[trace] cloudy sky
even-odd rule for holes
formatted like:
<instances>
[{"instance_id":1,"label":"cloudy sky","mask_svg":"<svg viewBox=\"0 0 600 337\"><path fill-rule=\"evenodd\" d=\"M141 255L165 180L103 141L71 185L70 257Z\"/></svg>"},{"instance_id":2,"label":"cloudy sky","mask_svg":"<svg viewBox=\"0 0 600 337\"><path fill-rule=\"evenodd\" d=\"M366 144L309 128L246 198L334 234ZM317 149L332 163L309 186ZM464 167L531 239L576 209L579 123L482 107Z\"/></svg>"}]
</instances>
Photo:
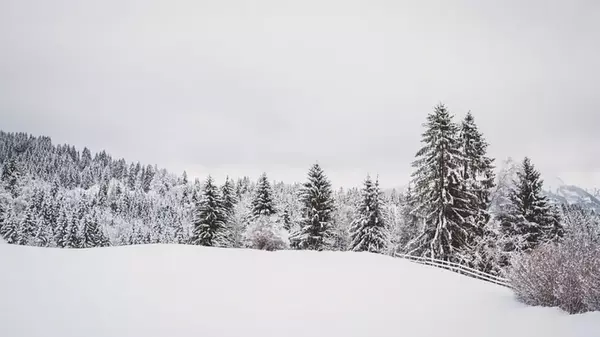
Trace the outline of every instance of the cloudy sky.
<instances>
[{"instance_id":1,"label":"cloudy sky","mask_svg":"<svg viewBox=\"0 0 600 337\"><path fill-rule=\"evenodd\" d=\"M115 156L150 163L195 176L256 175L265 170L273 179L302 180L309 166L316 161L322 164L335 185L358 185L367 173L379 174L384 186L398 186L406 184L426 114L439 102L444 102L459 119L470 109L490 143L490 154L500 159L529 155L546 177L560 176L568 183L600 187L600 105L598 101L600 70L600 1L513 1L333 0L273 1L135 0L0 0L0 129L51 136L55 142L106 150Z\"/></svg>"}]
</instances>

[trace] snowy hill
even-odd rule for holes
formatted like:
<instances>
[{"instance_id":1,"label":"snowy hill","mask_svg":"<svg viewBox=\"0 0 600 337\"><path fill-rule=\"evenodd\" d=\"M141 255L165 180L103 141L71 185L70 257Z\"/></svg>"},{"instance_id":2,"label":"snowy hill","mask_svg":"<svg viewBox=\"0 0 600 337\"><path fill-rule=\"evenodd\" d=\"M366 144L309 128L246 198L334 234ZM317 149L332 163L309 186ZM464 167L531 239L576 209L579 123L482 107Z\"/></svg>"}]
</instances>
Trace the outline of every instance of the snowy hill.
<instances>
[{"instance_id":1,"label":"snowy hill","mask_svg":"<svg viewBox=\"0 0 600 337\"><path fill-rule=\"evenodd\" d=\"M564 184L560 185L549 186L545 191L548 197L558 203L562 203L571 205L575 204L600 212L600 199L583 189L577 186Z\"/></svg>"},{"instance_id":2,"label":"snowy hill","mask_svg":"<svg viewBox=\"0 0 600 337\"><path fill-rule=\"evenodd\" d=\"M0 308L0 330L2 336L120 337L189 336L321 336L325 337L406 336L516 337L521 336L597 336L600 329L600 312L571 316L557 309L528 307L516 302L510 290L443 270L385 256L364 253L291 251L273 252L164 245L68 250L0 245L0 288L3 292Z\"/></svg>"}]
</instances>

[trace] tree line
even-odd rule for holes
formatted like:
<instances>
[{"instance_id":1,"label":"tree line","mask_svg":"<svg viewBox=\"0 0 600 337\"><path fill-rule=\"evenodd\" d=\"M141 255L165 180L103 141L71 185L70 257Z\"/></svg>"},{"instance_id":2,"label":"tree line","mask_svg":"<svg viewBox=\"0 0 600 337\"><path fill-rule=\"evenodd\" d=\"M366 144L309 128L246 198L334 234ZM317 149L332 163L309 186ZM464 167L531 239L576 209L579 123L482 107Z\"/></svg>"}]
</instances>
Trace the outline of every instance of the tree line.
<instances>
[{"instance_id":1,"label":"tree line","mask_svg":"<svg viewBox=\"0 0 600 337\"><path fill-rule=\"evenodd\" d=\"M582 226L569 221L575 215L586 218L591 231L598 227L598 215L581 208L553 204L544 195L540 175L529 158L524 158L520 165L506 168L496 176L495 160L487 155L488 144L470 112L457 124L446 106L439 104L427 117L419 149L412 164L414 170L407 191L382 192L378 178L366 177L362 187L334 190L321 165L315 164L309 169L305 183L288 184L273 182L263 173L255 183L248 177L228 179L220 187L211 176L204 181L189 181L186 173L176 175L154 166L114 159L104 151L94 155L85 147L81 153L69 145L53 145L49 137L35 137L22 133L0 133L0 162L2 166L0 193L0 233L8 243L69 248L81 248L150 243L180 243L210 246L266 249L347 250L391 254L407 254L457 262L490 273L500 274L514 256L535 250L540 245L557 241Z\"/></svg>"}]
</instances>

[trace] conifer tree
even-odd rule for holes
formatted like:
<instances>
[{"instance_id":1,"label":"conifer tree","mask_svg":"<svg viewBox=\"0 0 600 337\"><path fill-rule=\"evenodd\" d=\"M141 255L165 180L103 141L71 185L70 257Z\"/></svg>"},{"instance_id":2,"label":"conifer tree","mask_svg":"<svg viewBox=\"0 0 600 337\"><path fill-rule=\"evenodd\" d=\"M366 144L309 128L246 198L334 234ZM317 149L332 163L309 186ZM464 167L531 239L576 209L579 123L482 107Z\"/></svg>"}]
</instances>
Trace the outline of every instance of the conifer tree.
<instances>
[{"instance_id":1,"label":"conifer tree","mask_svg":"<svg viewBox=\"0 0 600 337\"><path fill-rule=\"evenodd\" d=\"M505 250L510 251L528 251L536 247L542 243L556 239L562 236L563 232L558 213L554 206L549 203L542 190L543 182L540 178L540 173L535 168L530 159L526 157L523 162L517 176L516 185L510 196L511 203L507 213L500 214L501 228L503 233L512 239Z\"/></svg>"},{"instance_id":2,"label":"conifer tree","mask_svg":"<svg viewBox=\"0 0 600 337\"><path fill-rule=\"evenodd\" d=\"M25 216L22 220L20 225L18 229L17 240L16 244L23 245L33 244L33 239L36 233L38 225L36 221L34 211L32 207L28 207Z\"/></svg>"},{"instance_id":3,"label":"conifer tree","mask_svg":"<svg viewBox=\"0 0 600 337\"><path fill-rule=\"evenodd\" d=\"M187 185L188 183L188 176L186 171L184 170L181 178L181 182L183 185Z\"/></svg>"},{"instance_id":4,"label":"conifer tree","mask_svg":"<svg viewBox=\"0 0 600 337\"><path fill-rule=\"evenodd\" d=\"M226 180L224 184L221 189L222 196L223 202L223 207L226 213L229 215L233 212L234 207L237 202L237 197L234 188L233 181L226 177Z\"/></svg>"},{"instance_id":5,"label":"conifer tree","mask_svg":"<svg viewBox=\"0 0 600 337\"><path fill-rule=\"evenodd\" d=\"M84 217L83 222L82 234L81 247L84 248L100 247L104 247L109 245L108 241L99 224L97 218L94 213L93 215L88 215Z\"/></svg>"},{"instance_id":6,"label":"conifer tree","mask_svg":"<svg viewBox=\"0 0 600 337\"><path fill-rule=\"evenodd\" d=\"M292 236L293 245L301 249L316 250L323 250L328 248L333 244L331 242L334 204L330 182L325 175L320 165L316 164L310 168L308 175L308 181L304 183L300 192L300 199L302 206L302 218L300 224L300 230Z\"/></svg>"},{"instance_id":7,"label":"conifer tree","mask_svg":"<svg viewBox=\"0 0 600 337\"><path fill-rule=\"evenodd\" d=\"M213 181L212 177L209 176L205 184L201 199L198 204L194 221L194 226L191 241L192 244L207 246L216 246L224 244L227 236L226 229L226 215L219 192Z\"/></svg>"},{"instance_id":8,"label":"conifer tree","mask_svg":"<svg viewBox=\"0 0 600 337\"><path fill-rule=\"evenodd\" d=\"M270 184L267 177L266 173L263 173L258 180L254 195L252 202L252 214L255 216L259 216L264 215L268 216L276 214L273 198L273 192Z\"/></svg>"},{"instance_id":9,"label":"conifer tree","mask_svg":"<svg viewBox=\"0 0 600 337\"><path fill-rule=\"evenodd\" d=\"M3 167L1 179L3 183L5 188L10 194L13 198L17 198L20 189L19 184L21 173L15 158L12 158L6 162Z\"/></svg>"},{"instance_id":10,"label":"conifer tree","mask_svg":"<svg viewBox=\"0 0 600 337\"><path fill-rule=\"evenodd\" d=\"M288 208L285 208L282 214L282 218L283 226L285 230L290 231L292 227L292 220Z\"/></svg>"},{"instance_id":11,"label":"conifer tree","mask_svg":"<svg viewBox=\"0 0 600 337\"><path fill-rule=\"evenodd\" d=\"M154 168L150 165L146 165L148 166L143 171L141 178L141 186L143 191L147 193L150 189L151 187L152 181L156 173Z\"/></svg>"},{"instance_id":12,"label":"conifer tree","mask_svg":"<svg viewBox=\"0 0 600 337\"><path fill-rule=\"evenodd\" d=\"M5 241L10 244L19 244L20 240L20 225L16 216L10 209L6 208L3 218L3 223L0 229L0 234Z\"/></svg>"},{"instance_id":13,"label":"conifer tree","mask_svg":"<svg viewBox=\"0 0 600 337\"><path fill-rule=\"evenodd\" d=\"M469 245L478 229L474 220L476 213L469 204L472 199L469 191L462 178L461 171L465 163L461 150L461 146L458 136L459 128L452 120L452 116L444 105L440 104L427 116L427 121L424 125L426 129L422 136L423 147L417 152L417 159L412 163L415 170L413 177L414 195L416 208L415 212L424 218L425 225L421 234L410 242L409 253L444 260L461 261L460 255L465 251L470 249Z\"/></svg>"},{"instance_id":14,"label":"conifer tree","mask_svg":"<svg viewBox=\"0 0 600 337\"><path fill-rule=\"evenodd\" d=\"M353 222L350 230L351 240L350 249L354 251L364 251L376 253L380 253L384 252L387 246L387 240L386 225L383 217L382 210L383 204L381 198L381 194L378 181L373 182L369 176L365 180L362 192L362 199L356 213L356 217Z\"/></svg>"},{"instance_id":15,"label":"conifer tree","mask_svg":"<svg viewBox=\"0 0 600 337\"><path fill-rule=\"evenodd\" d=\"M489 220L490 216L487 210L490 205L491 190L495 185L495 175L494 171L493 160L487 156L487 150L488 144L480 131L479 131L472 114L468 112L461 125L460 132L461 151L464 158L462 174L466 187L470 192L471 199L471 207L477 210L477 215L476 220L479 227L483 227Z\"/></svg>"},{"instance_id":16,"label":"conifer tree","mask_svg":"<svg viewBox=\"0 0 600 337\"><path fill-rule=\"evenodd\" d=\"M63 248L70 247L72 242L71 237L72 232L71 223L71 219L69 219L65 210L62 210L60 216L58 217L55 238L56 243L59 248Z\"/></svg>"},{"instance_id":17,"label":"conifer tree","mask_svg":"<svg viewBox=\"0 0 600 337\"><path fill-rule=\"evenodd\" d=\"M0 236L2 236L2 228L4 223L7 216L7 207L4 200L3 201L0 194ZM0 193L2 192L1 190Z\"/></svg>"}]
</instances>

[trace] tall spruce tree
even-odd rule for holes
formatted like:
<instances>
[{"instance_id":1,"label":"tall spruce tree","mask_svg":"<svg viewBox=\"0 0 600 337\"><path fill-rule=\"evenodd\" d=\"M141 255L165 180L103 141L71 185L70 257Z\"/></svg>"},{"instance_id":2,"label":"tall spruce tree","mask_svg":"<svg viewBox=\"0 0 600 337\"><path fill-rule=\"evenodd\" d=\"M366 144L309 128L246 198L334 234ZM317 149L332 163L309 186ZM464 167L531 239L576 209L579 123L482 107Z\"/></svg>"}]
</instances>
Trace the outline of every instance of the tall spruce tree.
<instances>
[{"instance_id":1,"label":"tall spruce tree","mask_svg":"<svg viewBox=\"0 0 600 337\"><path fill-rule=\"evenodd\" d=\"M5 241L10 244L20 244L20 224L13 210L7 207L4 214L2 227L0 229L0 234Z\"/></svg>"},{"instance_id":2,"label":"tall spruce tree","mask_svg":"<svg viewBox=\"0 0 600 337\"><path fill-rule=\"evenodd\" d=\"M334 201L332 195L331 185L320 166L316 164L310 168L308 175L308 181L304 183L300 192L300 199L302 206L302 218L300 223L301 229L292 236L293 245L301 249L318 250L328 249L331 244L332 228L333 219Z\"/></svg>"},{"instance_id":3,"label":"tall spruce tree","mask_svg":"<svg viewBox=\"0 0 600 337\"><path fill-rule=\"evenodd\" d=\"M252 202L252 214L255 216L259 216L264 215L268 216L276 214L273 197L273 192L270 184L267 177L266 173L263 173L260 177L257 183L254 196Z\"/></svg>"},{"instance_id":4,"label":"tall spruce tree","mask_svg":"<svg viewBox=\"0 0 600 337\"><path fill-rule=\"evenodd\" d=\"M193 222L194 227L192 233L191 244L207 246L218 246L224 244L227 236L226 225L226 213L223 207L221 197L217 188L213 181L212 177L209 176L206 181L201 198L197 205L196 212Z\"/></svg>"},{"instance_id":5,"label":"tall spruce tree","mask_svg":"<svg viewBox=\"0 0 600 337\"><path fill-rule=\"evenodd\" d=\"M2 235L3 230L2 228L4 223L7 216L7 205L5 205L5 200L2 199L0 195L0 235ZM0 193L2 192L1 190Z\"/></svg>"},{"instance_id":6,"label":"tall spruce tree","mask_svg":"<svg viewBox=\"0 0 600 337\"><path fill-rule=\"evenodd\" d=\"M237 198L234 187L233 182L229 177L226 177L226 180L224 184L221 188L222 197L223 203L223 207L228 216L232 213L237 202Z\"/></svg>"},{"instance_id":7,"label":"tall spruce tree","mask_svg":"<svg viewBox=\"0 0 600 337\"><path fill-rule=\"evenodd\" d=\"M543 182L540 178L540 173L535 168L527 156L523 161L520 170L517 174L516 186L510 195L510 199L511 203L507 211L499 216L502 232L511 239L505 249L508 251L528 251L538 246L539 244L553 240L563 235L563 230L558 213L554 206L549 203L542 190Z\"/></svg>"},{"instance_id":8,"label":"tall spruce tree","mask_svg":"<svg viewBox=\"0 0 600 337\"><path fill-rule=\"evenodd\" d=\"M34 243L33 239L36 233L39 224L36 220L34 209L32 207L28 207L24 217L21 222L18 228L17 241L16 243L20 245L30 245Z\"/></svg>"},{"instance_id":9,"label":"tall spruce tree","mask_svg":"<svg viewBox=\"0 0 600 337\"><path fill-rule=\"evenodd\" d=\"M460 135L461 149L464 160L462 174L467 188L470 192L472 207L478 211L476 221L481 228L489 221L490 217L488 210L490 203L491 190L495 185L495 176L493 164L494 160L487 156L487 150L488 144L480 131L479 131L472 114L468 112L460 127Z\"/></svg>"},{"instance_id":10,"label":"tall spruce tree","mask_svg":"<svg viewBox=\"0 0 600 337\"><path fill-rule=\"evenodd\" d=\"M86 215L83 220L81 248L104 247L109 246L109 242L101 228L98 222L98 220L95 214L90 215Z\"/></svg>"},{"instance_id":11,"label":"tall spruce tree","mask_svg":"<svg viewBox=\"0 0 600 337\"><path fill-rule=\"evenodd\" d=\"M417 213L426 221L422 233L409 243L409 253L434 258L462 262L462 257L466 251L471 250L470 243L478 229L475 223L476 212L472 209L470 192L463 179L461 171L466 163L461 151L461 144L458 136L459 128L452 120L452 116L444 105L440 104L427 116L427 121L424 125L426 129L422 136L423 147L418 151L413 166L416 170L413 174L414 198Z\"/></svg>"},{"instance_id":12,"label":"tall spruce tree","mask_svg":"<svg viewBox=\"0 0 600 337\"><path fill-rule=\"evenodd\" d=\"M4 165L2 171L1 179L3 183L5 188L10 194L13 198L17 198L20 189L19 184L21 173L15 158L10 158Z\"/></svg>"},{"instance_id":13,"label":"tall spruce tree","mask_svg":"<svg viewBox=\"0 0 600 337\"><path fill-rule=\"evenodd\" d=\"M72 241L71 234L72 236L72 230L71 226L72 222L67 214L66 210L63 209L60 214L57 221L57 225L55 235L55 239L56 243L59 248L64 248L71 247Z\"/></svg>"},{"instance_id":14,"label":"tall spruce tree","mask_svg":"<svg viewBox=\"0 0 600 337\"><path fill-rule=\"evenodd\" d=\"M385 251L388 241L386 230L386 226L382 212L383 203L382 202L378 179L374 184L369 176L365 180L362 192L362 199L356 213L356 217L353 222L350 230L351 240L350 249L354 251L364 251L376 253L381 253Z\"/></svg>"},{"instance_id":15,"label":"tall spruce tree","mask_svg":"<svg viewBox=\"0 0 600 337\"><path fill-rule=\"evenodd\" d=\"M488 210L491 203L491 193L495 185L494 160L486 155L488 144L476 125L472 113L468 112L461 124L459 137L461 144L461 149L464 159L462 177L470 202L470 207L475 213L475 220L478 230L474 233L473 242L469 242L469 246L474 246L474 250L465 252L463 256L464 262L477 269L487 272L492 272L494 256L489 256L495 250L490 248L497 240L495 233L489 227L490 214Z\"/></svg>"}]
</instances>

